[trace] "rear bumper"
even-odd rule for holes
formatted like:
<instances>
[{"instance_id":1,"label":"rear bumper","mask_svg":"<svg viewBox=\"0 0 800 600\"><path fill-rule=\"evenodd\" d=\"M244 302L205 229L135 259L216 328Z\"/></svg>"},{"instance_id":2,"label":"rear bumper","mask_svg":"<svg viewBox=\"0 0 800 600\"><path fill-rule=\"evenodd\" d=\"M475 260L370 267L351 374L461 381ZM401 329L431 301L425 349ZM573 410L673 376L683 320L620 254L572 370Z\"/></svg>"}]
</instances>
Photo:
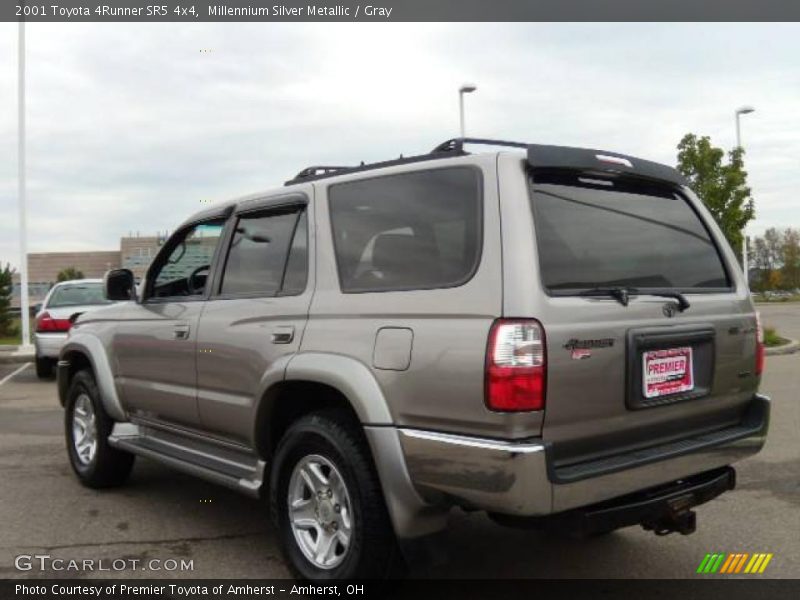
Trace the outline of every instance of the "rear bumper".
<instances>
[{"instance_id":1,"label":"rear bumper","mask_svg":"<svg viewBox=\"0 0 800 600\"><path fill-rule=\"evenodd\" d=\"M37 357L51 358L54 359L58 358L61 349L68 339L67 333L35 333L34 337L35 353Z\"/></svg>"},{"instance_id":2,"label":"rear bumper","mask_svg":"<svg viewBox=\"0 0 800 600\"><path fill-rule=\"evenodd\" d=\"M659 535L663 535L676 531L686 535L695 531L696 524L695 515L691 509L715 498L726 491L734 489L736 481L735 470L731 467L725 467L689 477L682 480L620 497L603 502L547 516L535 517L521 517L493 514L493 518L501 524L518 527L555 530L589 536L624 527L640 524Z\"/></svg>"},{"instance_id":3,"label":"rear bumper","mask_svg":"<svg viewBox=\"0 0 800 600\"><path fill-rule=\"evenodd\" d=\"M399 429L400 441L411 481L422 497L429 502L452 504L515 516L541 516L587 506L680 480L729 465L758 452L764 444L769 424L770 401L766 396L755 395L742 422L728 429L566 467L554 468L548 444L540 440L509 442L410 429Z\"/></svg>"}]
</instances>

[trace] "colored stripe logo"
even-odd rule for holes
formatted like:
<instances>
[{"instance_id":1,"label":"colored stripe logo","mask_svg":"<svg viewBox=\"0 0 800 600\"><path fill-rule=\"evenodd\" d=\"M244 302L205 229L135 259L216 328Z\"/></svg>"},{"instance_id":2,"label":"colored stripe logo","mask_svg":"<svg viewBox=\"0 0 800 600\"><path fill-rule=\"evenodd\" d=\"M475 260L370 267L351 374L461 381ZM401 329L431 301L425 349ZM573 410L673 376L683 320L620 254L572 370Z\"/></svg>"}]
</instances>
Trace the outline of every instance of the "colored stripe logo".
<instances>
[{"instance_id":1,"label":"colored stripe logo","mask_svg":"<svg viewBox=\"0 0 800 600\"><path fill-rule=\"evenodd\" d=\"M698 567L696 573L701 574L735 574L739 573L750 574L762 574L773 557L773 553L707 553Z\"/></svg>"}]
</instances>

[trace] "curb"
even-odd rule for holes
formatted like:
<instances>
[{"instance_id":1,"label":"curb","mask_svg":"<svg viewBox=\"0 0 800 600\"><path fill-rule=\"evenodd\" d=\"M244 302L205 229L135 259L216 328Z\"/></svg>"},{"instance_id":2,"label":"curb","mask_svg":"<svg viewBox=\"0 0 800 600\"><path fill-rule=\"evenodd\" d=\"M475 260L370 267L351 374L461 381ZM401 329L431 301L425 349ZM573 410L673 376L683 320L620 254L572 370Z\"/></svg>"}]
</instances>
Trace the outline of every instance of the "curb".
<instances>
[{"instance_id":1,"label":"curb","mask_svg":"<svg viewBox=\"0 0 800 600\"><path fill-rule=\"evenodd\" d=\"M4 352L0 352L0 364L10 364L32 362L35 360L35 355L32 353L27 353L21 354L14 352L2 351Z\"/></svg>"},{"instance_id":2,"label":"curb","mask_svg":"<svg viewBox=\"0 0 800 600\"><path fill-rule=\"evenodd\" d=\"M767 356L780 355L786 355L793 354L800 351L800 341L796 340L789 340L789 343L780 346L767 348L765 349L765 353Z\"/></svg>"}]
</instances>

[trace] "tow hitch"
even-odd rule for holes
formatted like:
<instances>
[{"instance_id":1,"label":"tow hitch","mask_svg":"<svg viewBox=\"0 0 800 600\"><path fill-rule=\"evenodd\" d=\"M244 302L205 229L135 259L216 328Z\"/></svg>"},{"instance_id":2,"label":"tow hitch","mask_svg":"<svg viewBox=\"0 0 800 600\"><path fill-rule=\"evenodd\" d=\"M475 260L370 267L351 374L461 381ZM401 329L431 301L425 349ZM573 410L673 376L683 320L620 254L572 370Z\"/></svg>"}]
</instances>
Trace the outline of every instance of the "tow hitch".
<instances>
[{"instance_id":1,"label":"tow hitch","mask_svg":"<svg viewBox=\"0 0 800 600\"><path fill-rule=\"evenodd\" d=\"M658 536L664 536L672 533L677 532L683 535L688 535L696 531L696 513L691 510L687 510L676 514L670 514L658 520L642 522L642 526L645 530L652 531Z\"/></svg>"}]
</instances>

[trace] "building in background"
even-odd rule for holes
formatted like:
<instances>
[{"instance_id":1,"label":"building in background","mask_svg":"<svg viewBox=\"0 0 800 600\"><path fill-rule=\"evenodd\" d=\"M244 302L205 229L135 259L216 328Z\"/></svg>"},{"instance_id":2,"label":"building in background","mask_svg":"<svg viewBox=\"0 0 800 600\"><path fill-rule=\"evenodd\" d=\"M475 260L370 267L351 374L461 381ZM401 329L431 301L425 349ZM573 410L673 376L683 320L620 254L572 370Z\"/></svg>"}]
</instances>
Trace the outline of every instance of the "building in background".
<instances>
[{"instance_id":1,"label":"building in background","mask_svg":"<svg viewBox=\"0 0 800 600\"><path fill-rule=\"evenodd\" d=\"M82 272L85 278L101 278L108 270L118 268L127 268L133 271L137 281L143 278L151 262L166 239L166 235L146 236L131 235L120 239L120 249L111 251L28 253L28 263L29 295L31 305L41 303L52 286L56 283L58 273L65 269L72 267ZM18 308L20 300L20 288L18 272L14 277L14 287L11 307Z\"/></svg>"},{"instance_id":2,"label":"building in background","mask_svg":"<svg viewBox=\"0 0 800 600\"><path fill-rule=\"evenodd\" d=\"M133 272L137 281L143 279L150 264L155 257L158 251L165 240L165 236L138 236L121 237L120 244L121 267L129 269Z\"/></svg>"},{"instance_id":3,"label":"building in background","mask_svg":"<svg viewBox=\"0 0 800 600\"><path fill-rule=\"evenodd\" d=\"M70 267L74 268L83 273L85 278L101 278L106 271L120 266L120 251L94 251L90 252L62 252L28 253L28 266L29 296L31 305L42 302L50 288L56 283L59 272ZM14 286L12 301L12 307L18 308L20 292L19 274L15 273L13 280Z\"/></svg>"}]
</instances>

